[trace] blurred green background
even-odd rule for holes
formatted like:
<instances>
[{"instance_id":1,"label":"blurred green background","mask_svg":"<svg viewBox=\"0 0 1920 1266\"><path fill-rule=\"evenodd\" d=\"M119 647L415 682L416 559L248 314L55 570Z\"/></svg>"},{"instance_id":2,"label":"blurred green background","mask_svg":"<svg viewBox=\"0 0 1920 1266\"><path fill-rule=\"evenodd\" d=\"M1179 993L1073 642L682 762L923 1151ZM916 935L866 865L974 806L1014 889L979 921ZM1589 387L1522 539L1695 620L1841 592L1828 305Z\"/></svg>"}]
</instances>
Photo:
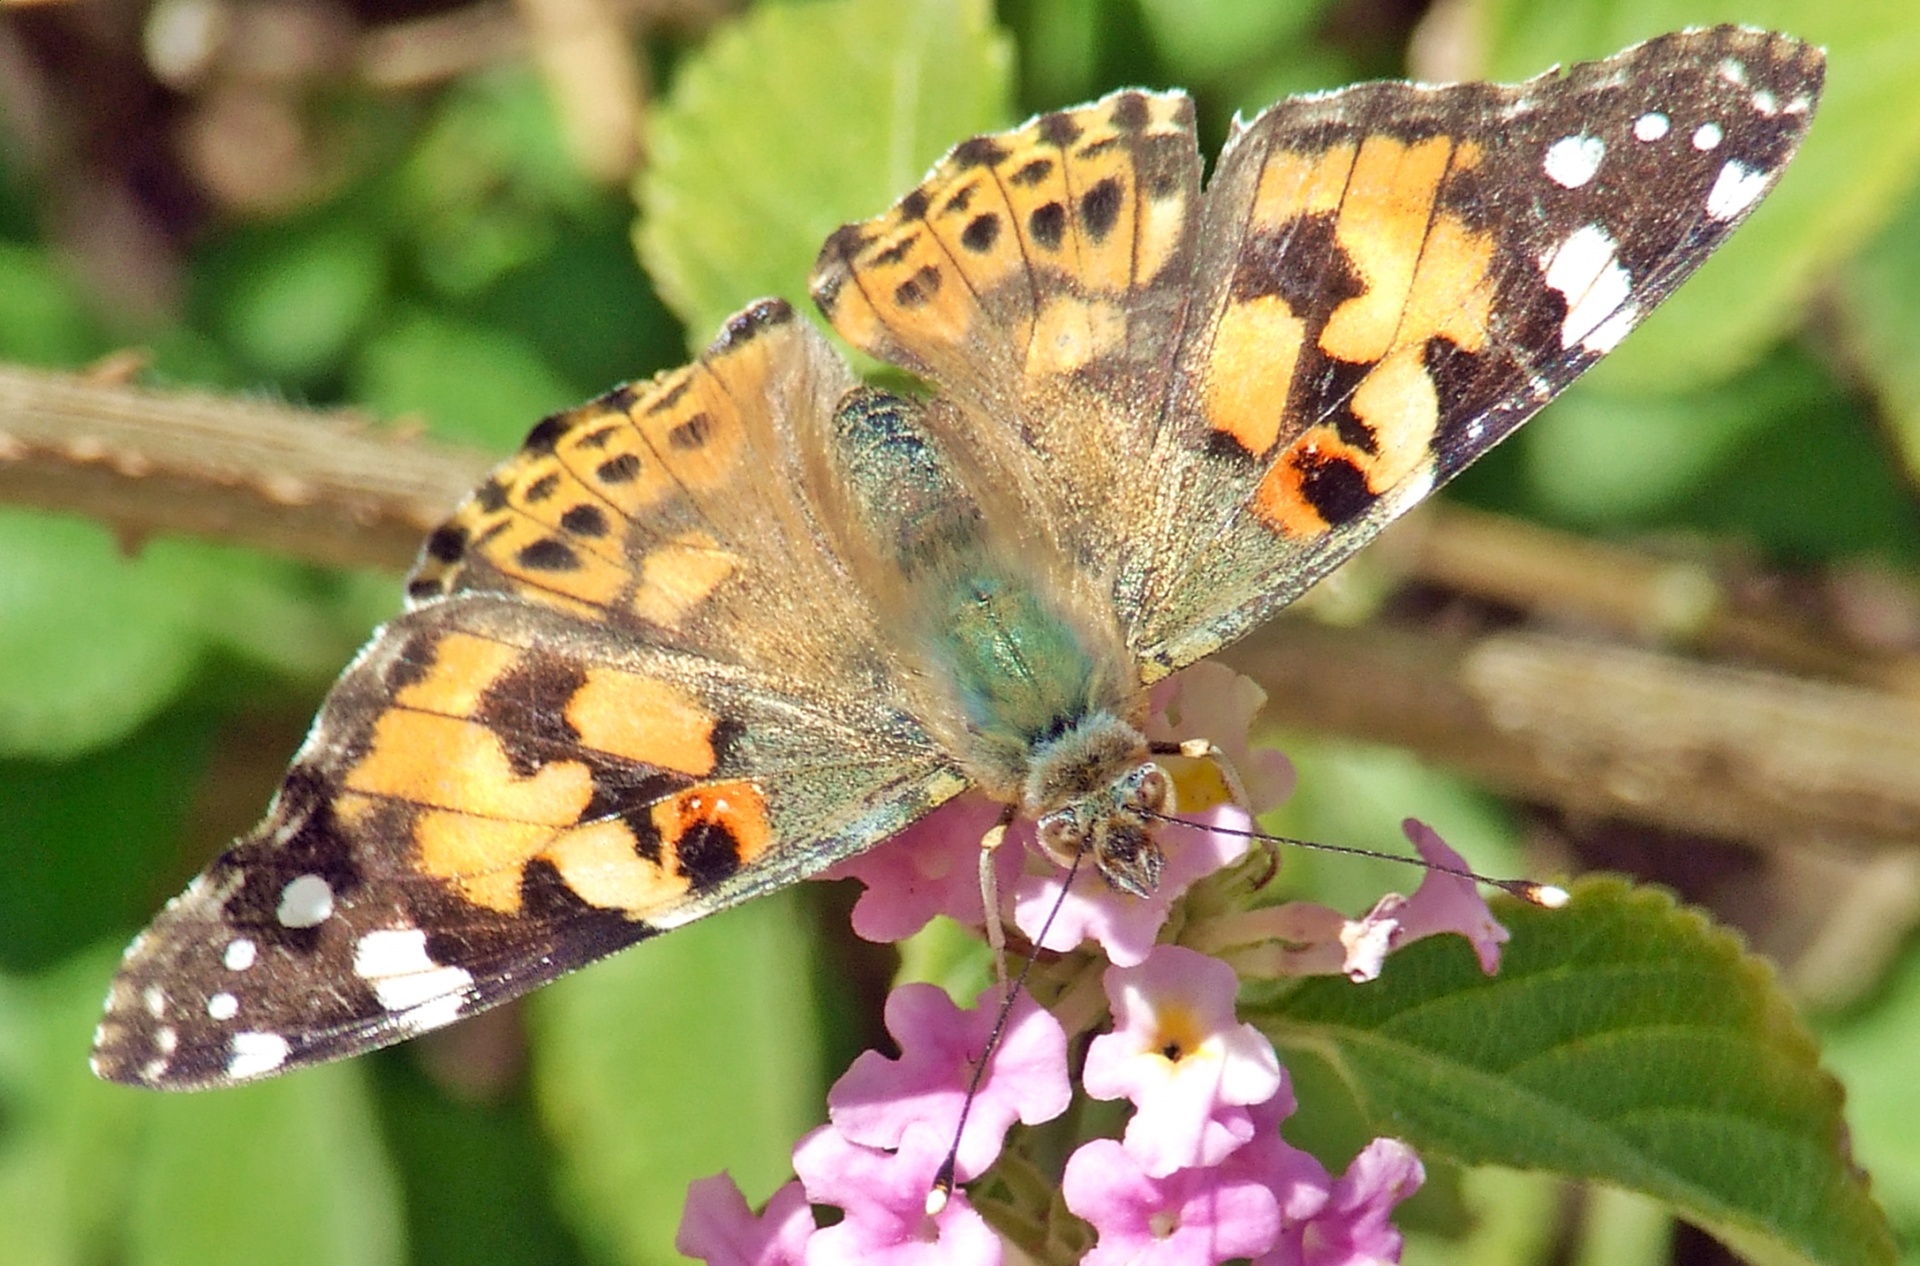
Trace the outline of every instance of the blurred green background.
<instances>
[{"instance_id":1,"label":"blurred green background","mask_svg":"<svg viewBox=\"0 0 1920 1266\"><path fill-rule=\"evenodd\" d=\"M798 0L740 11L716 0L80 0L0 8L0 361L77 368L126 347L147 349L146 380L361 410L505 456L540 415L683 360L742 302L772 292L803 304L806 269L830 229L884 209L954 140L1129 83L1194 91L1210 155L1233 116L1286 94L1380 76L1517 78L1686 25L1741 20L1829 46L1829 92L1801 160L1751 224L1607 364L1459 485L1457 496L1561 528L1622 540L1680 537L1734 552L1783 586L1872 576L1894 654L1919 657L1920 453L1920 5L1893 0L1203 0ZM423 1042L241 1091L167 1098L95 1083L84 1053L116 955L134 930L261 809L331 677L400 598L396 576L324 571L223 543L127 540L79 518L0 510L0 1263L623 1263L667 1260L686 1180L729 1167L756 1202L785 1178L790 1144L822 1116L825 1082L871 1037L890 961L844 941L843 894L815 890L754 904L575 976L516 1007ZM1411 1262L1709 1262L1720 1250L1625 1195L1569 1193L1547 1178L1490 1173L1436 1179L1451 1201L1408 1250ZM1867 978L1816 1018L1848 1091L1859 1158L1920 1262L1920 969L1907 919ZM1401 816L1429 818L1487 868L1520 870L1543 808L1505 803L1397 751L1290 737L1304 777L1288 829L1341 842L1393 846ZM1357 884L1324 861L1303 867L1351 902Z\"/></svg>"}]
</instances>

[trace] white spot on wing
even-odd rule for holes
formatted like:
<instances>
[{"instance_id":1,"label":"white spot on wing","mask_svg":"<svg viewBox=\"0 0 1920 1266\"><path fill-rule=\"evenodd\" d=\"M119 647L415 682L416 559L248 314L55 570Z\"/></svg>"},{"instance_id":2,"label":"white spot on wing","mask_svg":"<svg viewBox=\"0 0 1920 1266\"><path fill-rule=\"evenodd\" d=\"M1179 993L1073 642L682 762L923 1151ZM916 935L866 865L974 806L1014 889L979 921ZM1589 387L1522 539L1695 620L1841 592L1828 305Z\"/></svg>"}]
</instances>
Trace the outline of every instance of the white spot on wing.
<instances>
[{"instance_id":1,"label":"white spot on wing","mask_svg":"<svg viewBox=\"0 0 1920 1266\"><path fill-rule=\"evenodd\" d=\"M1625 333L1606 324L1624 305L1632 290L1631 275L1618 263L1616 242L1596 225L1588 224L1574 231L1541 261L1546 284L1563 295L1569 308L1562 325L1562 348L1579 344L1598 354L1610 349Z\"/></svg>"},{"instance_id":2,"label":"white spot on wing","mask_svg":"<svg viewBox=\"0 0 1920 1266\"><path fill-rule=\"evenodd\" d=\"M1703 152L1713 150L1720 144L1724 134L1722 129L1717 123L1709 122L1700 125L1692 134L1691 141L1694 148Z\"/></svg>"},{"instance_id":3,"label":"white spot on wing","mask_svg":"<svg viewBox=\"0 0 1920 1266\"><path fill-rule=\"evenodd\" d=\"M459 1017L466 1000L461 994L450 994L415 1006L394 1017L396 1025L408 1033L420 1033L443 1027L451 1023Z\"/></svg>"},{"instance_id":4,"label":"white spot on wing","mask_svg":"<svg viewBox=\"0 0 1920 1266\"><path fill-rule=\"evenodd\" d=\"M295 878L283 888L276 912L279 923L290 928L303 928L317 926L332 916L334 905L334 894L329 884L318 875L305 874Z\"/></svg>"},{"instance_id":5,"label":"white spot on wing","mask_svg":"<svg viewBox=\"0 0 1920 1266\"><path fill-rule=\"evenodd\" d=\"M1638 117L1633 126L1633 133L1636 139L1644 143L1650 143L1665 137L1670 130L1671 122L1665 114L1658 112L1650 112Z\"/></svg>"},{"instance_id":6,"label":"white spot on wing","mask_svg":"<svg viewBox=\"0 0 1920 1266\"><path fill-rule=\"evenodd\" d=\"M1565 188L1577 188L1589 182L1597 172L1604 158L1606 148L1603 140L1595 136L1579 135L1563 137L1549 146L1544 157L1543 168L1548 177Z\"/></svg>"},{"instance_id":7,"label":"white spot on wing","mask_svg":"<svg viewBox=\"0 0 1920 1266\"><path fill-rule=\"evenodd\" d=\"M1718 68L1719 75L1729 83L1738 86L1745 86L1747 82L1747 71L1745 65L1731 57L1722 61Z\"/></svg>"},{"instance_id":8,"label":"white spot on wing","mask_svg":"<svg viewBox=\"0 0 1920 1266\"><path fill-rule=\"evenodd\" d=\"M1745 211L1766 189L1769 179L1767 171L1750 168L1737 161L1730 160L1723 165L1707 198L1706 205L1707 216L1714 220L1727 220Z\"/></svg>"},{"instance_id":9,"label":"white spot on wing","mask_svg":"<svg viewBox=\"0 0 1920 1266\"><path fill-rule=\"evenodd\" d=\"M156 1019L163 1016L165 1008L165 996L163 990L157 985L147 985L142 992L143 1004L148 1013Z\"/></svg>"},{"instance_id":10,"label":"white spot on wing","mask_svg":"<svg viewBox=\"0 0 1920 1266\"><path fill-rule=\"evenodd\" d=\"M155 1032L155 1047L164 1056L170 1057L178 1048L178 1031L172 1026L163 1026Z\"/></svg>"},{"instance_id":11,"label":"white spot on wing","mask_svg":"<svg viewBox=\"0 0 1920 1266\"><path fill-rule=\"evenodd\" d=\"M426 951L426 933L418 928L377 930L364 934L355 945L354 971L371 985L382 1006L391 1011L405 1011L451 996L457 1013L461 995L472 983L472 975L460 967L434 963Z\"/></svg>"},{"instance_id":12,"label":"white spot on wing","mask_svg":"<svg viewBox=\"0 0 1920 1266\"><path fill-rule=\"evenodd\" d=\"M231 1019L238 1013L239 1005L237 997L229 992L222 991L214 994L208 999L207 1012L212 1019L223 1022Z\"/></svg>"},{"instance_id":13,"label":"white spot on wing","mask_svg":"<svg viewBox=\"0 0 1920 1266\"><path fill-rule=\"evenodd\" d=\"M247 1031L235 1033L231 1040L227 1071L229 1076L236 1079L246 1079L265 1075L278 1069L286 1060L290 1052L290 1043L279 1034Z\"/></svg>"},{"instance_id":14,"label":"white spot on wing","mask_svg":"<svg viewBox=\"0 0 1920 1266\"><path fill-rule=\"evenodd\" d=\"M1625 304L1602 322L1582 340L1583 346L1596 354L1605 354L1613 350L1636 325L1641 313L1633 304Z\"/></svg>"},{"instance_id":15,"label":"white spot on wing","mask_svg":"<svg viewBox=\"0 0 1920 1266\"><path fill-rule=\"evenodd\" d=\"M223 957L224 966L233 971L244 971L251 967L257 959L257 947L255 942L248 938L237 938L227 945Z\"/></svg>"},{"instance_id":16,"label":"white spot on wing","mask_svg":"<svg viewBox=\"0 0 1920 1266\"><path fill-rule=\"evenodd\" d=\"M1773 116L1779 112L1778 98L1770 91L1762 89L1754 93L1752 101L1755 110L1759 113L1766 116Z\"/></svg>"}]
</instances>

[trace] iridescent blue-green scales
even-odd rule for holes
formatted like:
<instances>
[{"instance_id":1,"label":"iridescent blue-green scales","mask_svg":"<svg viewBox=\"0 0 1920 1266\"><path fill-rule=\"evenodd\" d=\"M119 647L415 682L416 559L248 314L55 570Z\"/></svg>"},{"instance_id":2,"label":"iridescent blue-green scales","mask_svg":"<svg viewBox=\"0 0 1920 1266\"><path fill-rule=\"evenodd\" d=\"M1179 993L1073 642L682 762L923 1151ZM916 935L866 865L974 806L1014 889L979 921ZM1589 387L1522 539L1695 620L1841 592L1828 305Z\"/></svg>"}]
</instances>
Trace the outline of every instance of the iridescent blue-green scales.
<instances>
[{"instance_id":1,"label":"iridescent blue-green scales","mask_svg":"<svg viewBox=\"0 0 1920 1266\"><path fill-rule=\"evenodd\" d=\"M1163 857L1150 829L1151 816L1169 807L1170 782L1136 723L1143 704L1139 683L1116 674L1118 629L1099 629L1097 618L1061 602L1045 571L990 530L990 521L913 400L875 389L859 389L842 402L831 423L831 441L856 549L893 571L901 585L910 626L901 639L965 732L949 737L951 748L980 789L1029 815L1046 850L1069 865L1084 842L1109 881L1143 896L1156 888Z\"/></svg>"}]
</instances>

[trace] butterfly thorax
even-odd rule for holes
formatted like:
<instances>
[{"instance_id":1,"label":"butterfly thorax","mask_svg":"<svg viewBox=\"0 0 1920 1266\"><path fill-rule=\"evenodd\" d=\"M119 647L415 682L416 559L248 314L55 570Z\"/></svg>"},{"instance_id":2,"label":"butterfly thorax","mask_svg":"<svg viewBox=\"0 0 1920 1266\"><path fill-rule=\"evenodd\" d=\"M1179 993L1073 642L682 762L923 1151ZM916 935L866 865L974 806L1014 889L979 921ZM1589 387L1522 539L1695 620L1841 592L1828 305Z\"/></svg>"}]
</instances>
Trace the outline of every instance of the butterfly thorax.
<instances>
[{"instance_id":1,"label":"butterfly thorax","mask_svg":"<svg viewBox=\"0 0 1920 1266\"><path fill-rule=\"evenodd\" d=\"M1161 857L1148 816L1167 805L1169 785L1137 724L1144 697L1114 630L1093 604L1076 604L1053 579L1050 546L1020 525L997 524L927 424L915 400L864 387L848 394L835 415L832 439L855 546L901 594L904 618L894 637L929 700L923 718L977 787L1037 823L1043 848L1064 865L1085 849L1109 880L1124 890L1146 894L1157 885Z\"/></svg>"}]
</instances>

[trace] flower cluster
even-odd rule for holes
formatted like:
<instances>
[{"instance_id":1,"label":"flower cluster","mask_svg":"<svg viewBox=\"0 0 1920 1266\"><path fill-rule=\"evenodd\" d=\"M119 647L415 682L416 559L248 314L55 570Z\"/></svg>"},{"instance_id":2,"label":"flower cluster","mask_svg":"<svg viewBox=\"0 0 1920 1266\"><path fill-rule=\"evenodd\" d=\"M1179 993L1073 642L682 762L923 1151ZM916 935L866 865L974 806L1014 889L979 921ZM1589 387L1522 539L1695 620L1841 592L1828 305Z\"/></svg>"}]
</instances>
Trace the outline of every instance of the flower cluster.
<instances>
[{"instance_id":1,"label":"flower cluster","mask_svg":"<svg viewBox=\"0 0 1920 1266\"><path fill-rule=\"evenodd\" d=\"M1009 1242L1032 1260L1196 1266L1246 1258L1261 1266L1367 1266L1399 1260L1400 1240L1389 1214L1424 1178L1418 1157L1400 1140L1377 1138L1337 1177L1279 1133L1296 1100L1270 1041L1234 1011L1244 977L1339 973L1372 980L1390 949L1439 931L1466 935L1491 973L1504 935L1468 879L1432 870L1412 897L1389 896L1357 920L1305 902L1169 918L1199 879L1243 859L1248 821L1213 764L1175 771L1186 828L1169 827L1162 885L1150 900L1118 894L1093 875L1065 875L1014 835L991 859L1007 919L1038 948L1059 953L1010 1004L997 985L964 1010L933 985L903 984L888 999L884 1018L900 1056L861 1055L829 1093L829 1120L796 1145L792 1181L756 1216L726 1175L693 1184L677 1244L683 1252L719 1266L798 1266L802 1263L999 1263ZM868 885L853 914L855 931L877 941L909 936L938 913L980 924L979 840L996 819L998 806L962 802L840 869ZM1223 669L1200 664L1157 693L1154 739L1244 733L1261 700L1257 688ZM1284 757L1222 743L1255 810L1284 799L1292 782ZM1082 1137L1067 1125L1076 1074L1084 1099L1131 1104L1119 1137ZM1462 871L1460 860L1426 827L1409 822L1408 836L1429 863ZM956 1187L949 1198L929 1198L949 1158ZM1048 1180L1037 1155L1067 1156ZM839 1220L820 1225L814 1206L838 1208Z\"/></svg>"}]
</instances>

